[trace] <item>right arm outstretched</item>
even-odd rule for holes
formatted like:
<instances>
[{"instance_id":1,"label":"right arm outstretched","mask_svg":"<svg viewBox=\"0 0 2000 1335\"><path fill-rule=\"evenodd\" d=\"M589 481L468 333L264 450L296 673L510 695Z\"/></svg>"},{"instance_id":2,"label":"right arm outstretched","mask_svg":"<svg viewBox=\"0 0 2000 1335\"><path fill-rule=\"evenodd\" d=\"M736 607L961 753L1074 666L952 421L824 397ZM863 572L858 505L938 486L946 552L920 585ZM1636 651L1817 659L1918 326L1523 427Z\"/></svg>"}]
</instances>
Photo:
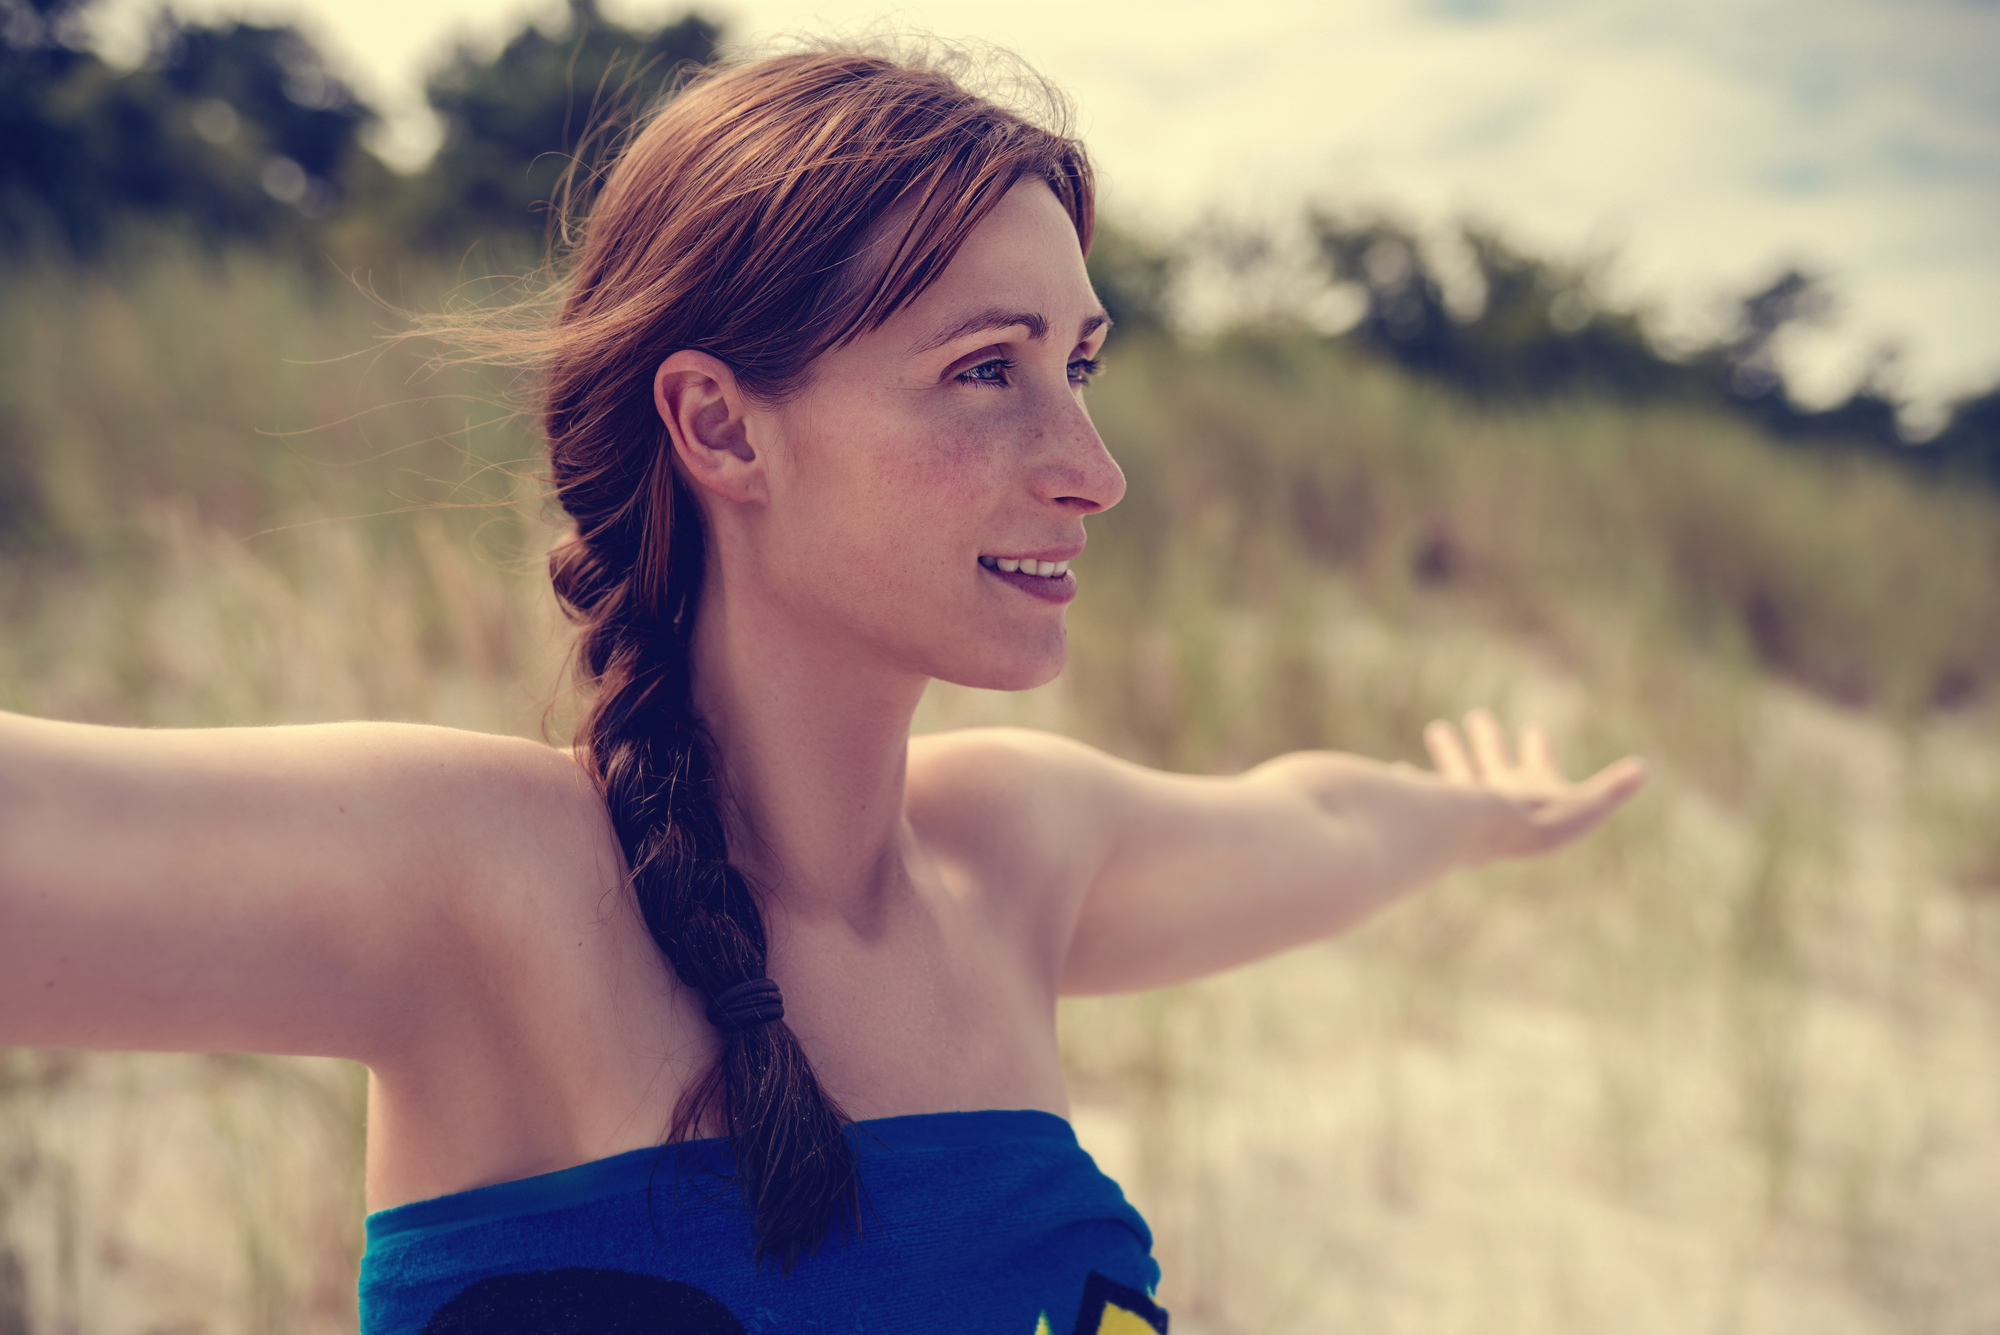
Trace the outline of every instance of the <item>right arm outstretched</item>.
<instances>
[{"instance_id":1,"label":"right arm outstretched","mask_svg":"<svg viewBox=\"0 0 2000 1335\"><path fill-rule=\"evenodd\" d=\"M95 727L0 714L0 1043L177 1050L231 1050L340 1056L375 1063L414 1041L435 996L479 964L464 947L484 929L504 930L506 898L533 890L530 867L582 856L599 832L594 796L569 756L534 743L446 729L387 724L167 731Z\"/></svg>"}]
</instances>

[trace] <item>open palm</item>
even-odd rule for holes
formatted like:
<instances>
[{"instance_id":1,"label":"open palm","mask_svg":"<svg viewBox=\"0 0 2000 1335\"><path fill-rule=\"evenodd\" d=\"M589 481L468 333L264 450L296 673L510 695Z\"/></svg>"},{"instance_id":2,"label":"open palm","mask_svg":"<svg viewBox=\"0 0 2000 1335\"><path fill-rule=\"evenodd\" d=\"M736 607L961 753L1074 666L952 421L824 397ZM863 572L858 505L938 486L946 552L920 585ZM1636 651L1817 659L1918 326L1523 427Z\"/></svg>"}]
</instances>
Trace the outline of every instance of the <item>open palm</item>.
<instances>
[{"instance_id":1,"label":"open palm","mask_svg":"<svg viewBox=\"0 0 2000 1335\"><path fill-rule=\"evenodd\" d=\"M1633 755L1614 762L1585 780L1571 782L1558 767L1545 730L1533 724L1521 727L1514 747L1493 715L1484 709L1467 713L1462 728L1442 719L1427 725L1424 740L1439 774L1448 782L1482 789L1502 800L1489 857L1520 857L1551 851L1589 831L1638 791L1647 778L1644 763Z\"/></svg>"}]
</instances>

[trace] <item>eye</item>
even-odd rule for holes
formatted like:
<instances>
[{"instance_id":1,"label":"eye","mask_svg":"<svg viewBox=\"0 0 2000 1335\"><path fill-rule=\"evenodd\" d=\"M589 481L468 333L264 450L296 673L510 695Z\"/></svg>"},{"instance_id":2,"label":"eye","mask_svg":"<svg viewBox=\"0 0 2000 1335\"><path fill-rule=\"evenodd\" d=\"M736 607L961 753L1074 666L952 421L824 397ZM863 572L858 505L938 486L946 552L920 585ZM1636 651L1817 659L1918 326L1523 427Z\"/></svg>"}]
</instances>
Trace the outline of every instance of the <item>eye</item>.
<instances>
[{"instance_id":1,"label":"eye","mask_svg":"<svg viewBox=\"0 0 2000 1335\"><path fill-rule=\"evenodd\" d=\"M1077 385L1086 385L1103 371L1103 362L1096 358L1078 358L1069 362L1067 368L1070 383Z\"/></svg>"},{"instance_id":2,"label":"eye","mask_svg":"<svg viewBox=\"0 0 2000 1335\"><path fill-rule=\"evenodd\" d=\"M960 382L977 384L1004 385L1009 384L1009 377L1016 364L1011 360L1001 357L994 357L968 368L956 377Z\"/></svg>"}]
</instances>

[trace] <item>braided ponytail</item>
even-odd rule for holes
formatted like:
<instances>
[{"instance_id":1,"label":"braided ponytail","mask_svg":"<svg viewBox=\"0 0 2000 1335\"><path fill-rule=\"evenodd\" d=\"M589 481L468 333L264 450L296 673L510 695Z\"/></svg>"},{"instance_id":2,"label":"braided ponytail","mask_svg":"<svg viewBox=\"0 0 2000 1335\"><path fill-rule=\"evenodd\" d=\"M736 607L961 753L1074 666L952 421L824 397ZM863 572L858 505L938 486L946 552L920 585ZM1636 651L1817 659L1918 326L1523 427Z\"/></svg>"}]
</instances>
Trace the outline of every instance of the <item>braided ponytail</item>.
<instances>
[{"instance_id":1,"label":"braided ponytail","mask_svg":"<svg viewBox=\"0 0 2000 1335\"><path fill-rule=\"evenodd\" d=\"M718 762L694 705L691 650L709 556L702 517L651 400L653 370L675 350L699 348L728 364L747 393L772 403L797 390L819 352L882 322L934 282L973 228L1018 179L1044 179L1068 210L1087 249L1093 212L1090 170L1076 143L968 93L946 74L861 54L785 56L702 76L636 137L608 178L574 264L555 329L523 356L543 372L541 409L558 499L577 527L550 555L552 583L579 631L576 674L595 694L575 747L600 785L648 932L681 983L703 998L722 1039L720 1057L681 1096L668 1134L678 1141L718 1126L732 1143L743 1200L754 1217L759 1254L788 1268L835 1229L859 1231L859 1179L845 1114L821 1086L768 984L765 926L752 887L730 860ZM901 240L871 250L872 229L895 210Z\"/></svg>"},{"instance_id":2,"label":"braided ponytail","mask_svg":"<svg viewBox=\"0 0 2000 1335\"><path fill-rule=\"evenodd\" d=\"M719 1059L680 1097L669 1138L688 1139L718 1121L731 1140L763 1255L774 1254L786 1270L831 1227L859 1228L854 1151L842 1132L845 1115L820 1086L802 1049L781 1015L745 1026L716 1011L716 998L766 977L767 947L761 914L744 875L730 863L713 757L691 701L689 637L699 600L702 554L691 499L684 495L679 533L697 536L675 543L666 570L668 598L678 615L660 619L607 614L588 623L579 652L601 687L579 743L591 759L629 868L632 888L650 935L682 984L707 999L723 1043ZM581 544L574 539L553 557L553 574L567 602L583 593L576 573ZM628 605L634 591L616 586L603 592L605 600Z\"/></svg>"}]
</instances>

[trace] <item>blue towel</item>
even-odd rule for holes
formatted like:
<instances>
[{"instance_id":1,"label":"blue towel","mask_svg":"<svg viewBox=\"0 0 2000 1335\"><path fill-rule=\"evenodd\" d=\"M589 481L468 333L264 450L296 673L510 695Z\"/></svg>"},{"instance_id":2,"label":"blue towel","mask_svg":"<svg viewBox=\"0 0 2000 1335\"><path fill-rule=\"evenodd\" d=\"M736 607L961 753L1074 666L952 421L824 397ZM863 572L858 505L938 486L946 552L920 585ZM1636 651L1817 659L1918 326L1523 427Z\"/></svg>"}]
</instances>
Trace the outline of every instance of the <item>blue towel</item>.
<instances>
[{"instance_id":1,"label":"blue towel","mask_svg":"<svg viewBox=\"0 0 2000 1335\"><path fill-rule=\"evenodd\" d=\"M866 1203L861 1237L832 1240L786 1275L753 1263L754 1232L729 1179L733 1166L724 1141L710 1140L635 1151L556 1172L396 1207L370 1215L360 1281L361 1331L366 1335L731 1335L785 1332L950 1335L1165 1335L1168 1316L1151 1299L1159 1278L1147 1225L1079 1145L1067 1121L1039 1110L915 1115L862 1122L850 1131L859 1153Z\"/></svg>"}]
</instances>

